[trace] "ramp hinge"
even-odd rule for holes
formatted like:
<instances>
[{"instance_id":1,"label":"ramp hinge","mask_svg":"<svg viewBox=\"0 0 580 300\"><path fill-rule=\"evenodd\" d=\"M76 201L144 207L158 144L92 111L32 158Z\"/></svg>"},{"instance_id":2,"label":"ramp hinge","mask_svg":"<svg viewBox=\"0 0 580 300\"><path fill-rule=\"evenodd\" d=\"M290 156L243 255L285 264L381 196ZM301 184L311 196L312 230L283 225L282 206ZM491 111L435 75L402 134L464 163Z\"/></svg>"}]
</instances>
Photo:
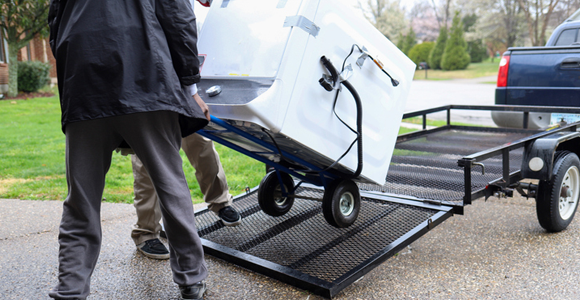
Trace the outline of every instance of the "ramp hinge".
<instances>
[{"instance_id":1,"label":"ramp hinge","mask_svg":"<svg viewBox=\"0 0 580 300\"><path fill-rule=\"evenodd\" d=\"M442 203L442 201L438 200L427 199L423 199L422 202L435 205L441 205Z\"/></svg>"},{"instance_id":2,"label":"ramp hinge","mask_svg":"<svg viewBox=\"0 0 580 300\"><path fill-rule=\"evenodd\" d=\"M311 35L315 37L317 36L320 29L318 26L304 16L288 16L285 20L283 28L284 27L298 27L302 29Z\"/></svg>"}]
</instances>

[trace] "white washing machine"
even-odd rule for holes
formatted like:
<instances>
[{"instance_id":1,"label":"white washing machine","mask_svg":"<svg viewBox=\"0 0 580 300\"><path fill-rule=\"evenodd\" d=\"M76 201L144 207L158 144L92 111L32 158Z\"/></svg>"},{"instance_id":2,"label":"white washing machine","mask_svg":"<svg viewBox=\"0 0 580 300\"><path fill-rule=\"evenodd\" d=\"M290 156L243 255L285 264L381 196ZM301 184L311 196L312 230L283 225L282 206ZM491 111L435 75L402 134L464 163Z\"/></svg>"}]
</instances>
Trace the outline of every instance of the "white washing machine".
<instances>
[{"instance_id":1,"label":"white washing machine","mask_svg":"<svg viewBox=\"0 0 580 300\"><path fill-rule=\"evenodd\" d=\"M331 173L349 175L359 171L353 181L384 184L416 65L391 42L348 4L340 0L213 0L199 35L198 48L202 60L201 71L202 81L198 85L199 93L209 106L211 114L234 127L322 169L331 168ZM239 138L230 131L219 132L223 128L212 121L206 129L216 136L259 154L262 147ZM362 162L357 151L357 106L354 96L345 86L344 79L358 92L362 111ZM283 156L264 153L262 157L300 170L301 163ZM320 61L324 55L341 75L334 83L330 72ZM389 76L399 83L396 87Z\"/></svg>"}]
</instances>

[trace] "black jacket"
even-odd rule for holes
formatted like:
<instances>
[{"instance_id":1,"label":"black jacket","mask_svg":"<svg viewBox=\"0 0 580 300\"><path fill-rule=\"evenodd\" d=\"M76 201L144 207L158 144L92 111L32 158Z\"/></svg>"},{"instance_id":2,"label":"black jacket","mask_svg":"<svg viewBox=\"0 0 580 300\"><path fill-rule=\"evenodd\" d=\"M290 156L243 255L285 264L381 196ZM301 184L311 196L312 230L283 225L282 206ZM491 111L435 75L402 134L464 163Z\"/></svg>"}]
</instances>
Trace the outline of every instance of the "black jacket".
<instances>
[{"instance_id":1,"label":"black jacket","mask_svg":"<svg viewBox=\"0 0 580 300\"><path fill-rule=\"evenodd\" d=\"M197 31L193 11L188 0L51 0L49 13L50 45L56 60L62 115L63 132L67 123L142 112L161 111L173 111L179 113L183 136L187 136L206 125L207 121L200 108L184 86L199 82L199 61L197 57Z\"/></svg>"}]
</instances>

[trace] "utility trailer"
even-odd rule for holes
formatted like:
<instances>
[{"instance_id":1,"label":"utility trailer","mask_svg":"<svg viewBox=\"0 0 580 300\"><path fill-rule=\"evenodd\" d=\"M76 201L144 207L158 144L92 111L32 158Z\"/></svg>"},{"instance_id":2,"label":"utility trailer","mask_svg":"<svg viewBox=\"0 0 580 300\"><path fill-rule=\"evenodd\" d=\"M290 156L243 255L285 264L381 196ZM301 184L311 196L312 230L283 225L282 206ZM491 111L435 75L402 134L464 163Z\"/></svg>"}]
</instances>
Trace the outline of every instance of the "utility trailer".
<instances>
[{"instance_id":1,"label":"utility trailer","mask_svg":"<svg viewBox=\"0 0 580 300\"><path fill-rule=\"evenodd\" d=\"M473 200L493 196L513 196L514 189L526 197L536 198L538 221L547 231L562 231L572 221L577 207L580 189L580 172L578 123L561 125L549 130L514 129L451 125L452 110L520 111L523 115L525 129L530 112L574 113L577 108L504 106L473 106L451 105L404 114L403 119L422 117L423 130L398 136L385 184L379 185L359 182L360 196L360 216L347 228L339 228L326 222L322 206L319 202L324 200L324 188L297 180L290 183L282 179L267 184L274 186L280 203L290 200L293 204L283 215L275 216L263 212L259 203L259 187L235 198L233 204L241 213L244 222L238 227L225 227L213 213L203 210L196 212L196 222L206 253L322 296L331 298L402 249L454 214L463 214L465 206L471 204ZM214 119L202 134L248 155L264 161L276 169L264 178L291 178L286 171L292 172L292 164L268 161L263 157L273 157L285 150L283 145L273 145L263 141L271 139L260 131L248 131L242 124ZM447 112L447 125L427 130L426 122L428 114Z\"/></svg>"},{"instance_id":2,"label":"utility trailer","mask_svg":"<svg viewBox=\"0 0 580 300\"><path fill-rule=\"evenodd\" d=\"M207 253L326 297L331 297L455 213L463 213L463 208L476 198L495 194L511 195L515 189L539 199L538 209L541 225L552 231L562 230L573 216L578 200L578 169L576 124L547 132L454 126L450 125L397 137L401 119L444 111L450 111L467 107L451 106L403 115L405 102L412 85L415 64L363 17L355 13L348 2L336 0L260 0L246 1L213 0L198 39L202 80L196 87L212 113L211 123L199 133L272 167L257 188L235 198L234 204L244 219L238 227L224 227L217 217L206 210L196 213L196 222ZM540 178L539 184L519 183L522 178ZM526 108L489 107L472 109L514 110ZM523 111L525 121L529 119L529 111ZM552 112L572 112L561 108Z\"/></svg>"},{"instance_id":3,"label":"utility trailer","mask_svg":"<svg viewBox=\"0 0 580 300\"><path fill-rule=\"evenodd\" d=\"M361 185L361 189L396 195L403 195L429 203L453 206L455 213L463 214L463 208L474 200L482 197L486 199L491 196L512 197L515 189L525 197L537 199L537 216L541 226L552 233L565 229L572 220L577 206L580 193L580 142L578 128L579 123L566 124L562 123L543 130L529 130L528 125L529 115L536 112L570 114L577 112L577 108L567 107L507 106L498 105L490 106L449 105L405 114L403 118L421 117L423 126L422 130L399 136L385 186ZM523 116L522 129L451 125L451 110L482 110L520 112ZM428 114L447 112L447 125L432 129L427 129L426 122Z\"/></svg>"}]
</instances>

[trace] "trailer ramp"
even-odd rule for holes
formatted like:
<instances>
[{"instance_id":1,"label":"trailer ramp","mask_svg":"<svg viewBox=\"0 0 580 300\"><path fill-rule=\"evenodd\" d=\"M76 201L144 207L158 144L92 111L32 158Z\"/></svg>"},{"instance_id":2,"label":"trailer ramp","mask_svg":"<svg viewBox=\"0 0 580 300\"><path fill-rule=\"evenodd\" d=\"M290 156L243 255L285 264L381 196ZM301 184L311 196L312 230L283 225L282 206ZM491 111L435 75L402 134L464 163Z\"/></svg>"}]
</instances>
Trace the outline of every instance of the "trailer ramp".
<instances>
[{"instance_id":1,"label":"trailer ramp","mask_svg":"<svg viewBox=\"0 0 580 300\"><path fill-rule=\"evenodd\" d=\"M215 214L206 209L196 212L196 224L206 253L243 267L327 298L331 298L349 285L357 280L453 214L452 207L429 204L370 193L361 192L361 209L357 221L348 228L335 228L326 222L322 213L321 202L296 198L291 210L285 216L273 217L262 212L257 201L257 188L236 197L232 205L241 213L243 220L241 225L234 227L225 227ZM323 190L315 186L303 185L295 192L300 196L322 199Z\"/></svg>"}]
</instances>

